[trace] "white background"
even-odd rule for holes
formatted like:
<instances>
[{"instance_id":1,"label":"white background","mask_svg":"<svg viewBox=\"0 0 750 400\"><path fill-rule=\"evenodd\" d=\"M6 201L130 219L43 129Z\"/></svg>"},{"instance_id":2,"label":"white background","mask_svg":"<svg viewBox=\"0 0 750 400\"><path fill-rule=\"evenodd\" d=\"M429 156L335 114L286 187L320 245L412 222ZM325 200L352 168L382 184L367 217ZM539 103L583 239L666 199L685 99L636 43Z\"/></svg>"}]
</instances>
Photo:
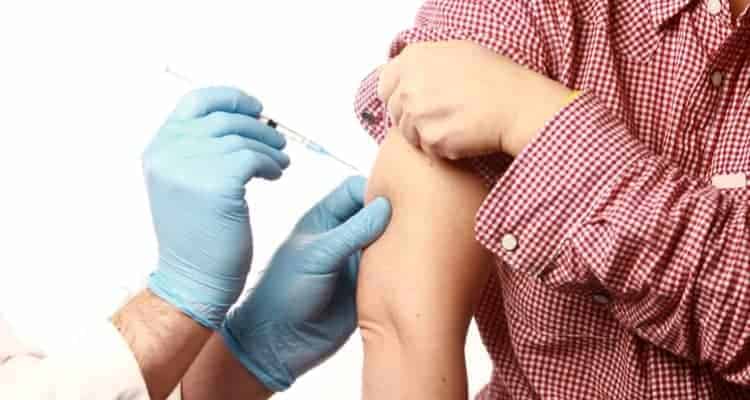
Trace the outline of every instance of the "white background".
<instances>
[{"instance_id":1,"label":"white background","mask_svg":"<svg viewBox=\"0 0 750 400\"><path fill-rule=\"evenodd\" d=\"M47 347L61 344L66 333L88 320L108 316L126 292L151 271L157 254L140 169L140 153L180 95L189 88L162 73L166 64L199 82L234 84L262 99L269 114L308 135L368 171L376 153L376 147L359 126L353 114L353 97L359 81L384 60L391 40L397 32L410 26L421 0L343 1L215 1L196 3L172 1L129 2L33 1L3 2L0 6L0 257L0 310L26 340ZM254 271L260 270L301 213L350 173L337 165L308 154L293 145L288 148L293 164L280 182L270 183L252 181L249 192L255 239ZM361 345L357 333L335 357L301 379L279 399L356 398L360 395ZM490 364L473 327L468 347L471 392L475 393L490 376Z\"/></svg>"}]
</instances>

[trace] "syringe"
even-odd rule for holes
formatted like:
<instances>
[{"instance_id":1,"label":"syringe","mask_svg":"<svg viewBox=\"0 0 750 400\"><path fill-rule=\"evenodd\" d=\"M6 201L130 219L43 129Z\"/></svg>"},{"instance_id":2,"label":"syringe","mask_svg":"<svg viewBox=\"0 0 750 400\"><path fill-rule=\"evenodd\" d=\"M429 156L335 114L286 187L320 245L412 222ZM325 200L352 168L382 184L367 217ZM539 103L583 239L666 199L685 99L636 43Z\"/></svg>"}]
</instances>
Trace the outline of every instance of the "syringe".
<instances>
[{"instance_id":1,"label":"syringe","mask_svg":"<svg viewBox=\"0 0 750 400\"><path fill-rule=\"evenodd\" d=\"M265 115L261 114L258 119L261 122L274 129L289 141L298 143L307 149L322 156L326 156L355 171L355 172L360 173L359 169L353 165L336 156L314 141L271 118ZM168 66L165 69L165 73L191 86L195 86L193 80L181 74L176 72Z\"/></svg>"}]
</instances>

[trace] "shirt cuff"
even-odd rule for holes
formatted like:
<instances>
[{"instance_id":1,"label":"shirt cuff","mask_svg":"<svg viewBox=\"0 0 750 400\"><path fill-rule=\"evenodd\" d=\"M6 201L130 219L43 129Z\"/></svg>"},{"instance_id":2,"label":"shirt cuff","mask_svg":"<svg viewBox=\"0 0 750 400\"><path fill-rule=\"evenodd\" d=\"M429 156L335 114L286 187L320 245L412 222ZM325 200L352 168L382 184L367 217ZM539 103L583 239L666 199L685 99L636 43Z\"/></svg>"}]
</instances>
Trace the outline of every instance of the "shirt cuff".
<instances>
[{"instance_id":1,"label":"shirt cuff","mask_svg":"<svg viewBox=\"0 0 750 400\"><path fill-rule=\"evenodd\" d=\"M59 399L92 399L145 400L149 399L147 388L136 360L125 340L110 322L102 322L87 326L85 331L78 335L63 349L52 351L42 363L50 379L54 384L53 392Z\"/></svg>"},{"instance_id":2,"label":"shirt cuff","mask_svg":"<svg viewBox=\"0 0 750 400\"><path fill-rule=\"evenodd\" d=\"M554 266L554 261L562 246L578 231L597 202L597 196L605 191L620 173L633 163L648 157L648 149L630 135L624 124L611 115L604 104L597 99L593 93L585 91L559 112L518 156L494 187L477 214L476 234L478 240L510 268L528 273L542 279Z\"/></svg>"}]
</instances>

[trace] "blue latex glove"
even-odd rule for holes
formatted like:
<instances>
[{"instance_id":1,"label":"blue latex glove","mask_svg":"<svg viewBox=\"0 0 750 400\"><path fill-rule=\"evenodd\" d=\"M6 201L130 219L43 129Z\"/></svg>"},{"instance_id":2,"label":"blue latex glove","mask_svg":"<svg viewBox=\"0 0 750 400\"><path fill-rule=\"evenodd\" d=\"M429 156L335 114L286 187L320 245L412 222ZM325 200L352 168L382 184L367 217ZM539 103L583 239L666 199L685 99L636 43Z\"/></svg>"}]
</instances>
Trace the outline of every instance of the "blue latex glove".
<instances>
[{"instance_id":1,"label":"blue latex glove","mask_svg":"<svg viewBox=\"0 0 750 400\"><path fill-rule=\"evenodd\" d=\"M255 119L263 108L258 101L235 89L222 87L195 90L184 97L145 151L143 157L143 166L153 220L159 245L158 267L149 279L149 289L204 326L214 329L219 327L227 311L240 295L249 271L252 253L252 242L247 203L245 199L245 184L254 177L276 180L290 163L288 156L280 151L285 145L285 139L274 130Z\"/></svg>"},{"instance_id":2,"label":"blue latex glove","mask_svg":"<svg viewBox=\"0 0 750 400\"><path fill-rule=\"evenodd\" d=\"M228 348L243 365L270 390L279 391L286 389L300 376L320 363L339 349L351 335L357 324L355 297L356 281L361 249L380 236L389 222L391 213L390 202L380 197L362 209L365 178L355 177L349 179L306 214L297 225L290 236L276 252L256 288L229 313L221 330Z\"/></svg>"}]
</instances>

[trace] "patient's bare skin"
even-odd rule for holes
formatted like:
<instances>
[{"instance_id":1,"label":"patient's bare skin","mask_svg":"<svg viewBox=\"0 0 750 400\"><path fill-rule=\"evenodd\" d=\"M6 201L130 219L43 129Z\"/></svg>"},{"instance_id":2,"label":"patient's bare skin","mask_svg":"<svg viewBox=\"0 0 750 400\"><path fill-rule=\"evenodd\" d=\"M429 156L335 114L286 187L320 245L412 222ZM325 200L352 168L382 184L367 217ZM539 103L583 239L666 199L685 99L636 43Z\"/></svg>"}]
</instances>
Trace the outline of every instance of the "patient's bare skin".
<instances>
[{"instance_id":1,"label":"patient's bare skin","mask_svg":"<svg viewBox=\"0 0 750 400\"><path fill-rule=\"evenodd\" d=\"M481 180L468 170L447 162L428 158L408 144L398 131L390 131L383 143L368 188L368 199L380 195L390 198L393 209L392 220L384 235L364 253L360 270L358 290L358 305L359 321L365 347L363 398L370 399L462 399L467 398L467 388L464 349L466 334L475 303L487 278L489 255L474 239L474 216L487 192Z\"/></svg>"}]
</instances>

